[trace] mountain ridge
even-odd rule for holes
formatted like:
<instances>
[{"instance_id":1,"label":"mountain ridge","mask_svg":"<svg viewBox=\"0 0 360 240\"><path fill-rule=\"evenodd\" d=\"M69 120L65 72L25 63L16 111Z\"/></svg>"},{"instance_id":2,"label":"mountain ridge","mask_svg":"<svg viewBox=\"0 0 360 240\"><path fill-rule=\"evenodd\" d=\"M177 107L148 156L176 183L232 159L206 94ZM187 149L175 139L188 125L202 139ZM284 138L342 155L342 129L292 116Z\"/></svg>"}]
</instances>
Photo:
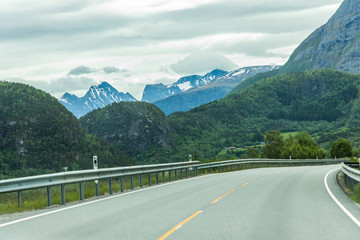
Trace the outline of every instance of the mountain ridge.
<instances>
[{"instance_id":1,"label":"mountain ridge","mask_svg":"<svg viewBox=\"0 0 360 240\"><path fill-rule=\"evenodd\" d=\"M130 93L126 93L120 92L113 87L113 86L106 82L102 82L102 83L96 86L95 85L91 86L87 92L84 96L79 98L75 95L69 93L65 93L58 101L62 104L71 112L78 118L93 110L104 107L115 102L124 102L122 101L130 102L137 101Z\"/></svg>"},{"instance_id":2,"label":"mountain ridge","mask_svg":"<svg viewBox=\"0 0 360 240\"><path fill-rule=\"evenodd\" d=\"M184 92L197 87L208 84L218 77L222 76L229 72L218 69L216 69L208 73L203 76L197 75L193 75L182 77L174 83L166 85L162 84L147 84L143 92L142 101L144 102L148 102L152 103L166 98L175 95L179 93Z\"/></svg>"},{"instance_id":3,"label":"mountain ridge","mask_svg":"<svg viewBox=\"0 0 360 240\"><path fill-rule=\"evenodd\" d=\"M164 99L157 101L153 103L163 111L167 115L171 114L178 111L187 111L194 108L207 103L218 100L226 96L236 85L245 80L259 73L265 72L271 70L277 69L280 66L265 65L260 66L253 66L240 68L229 72L226 74L221 76L214 79L210 82L208 84L193 88L189 90L175 94Z\"/></svg>"}]
</instances>

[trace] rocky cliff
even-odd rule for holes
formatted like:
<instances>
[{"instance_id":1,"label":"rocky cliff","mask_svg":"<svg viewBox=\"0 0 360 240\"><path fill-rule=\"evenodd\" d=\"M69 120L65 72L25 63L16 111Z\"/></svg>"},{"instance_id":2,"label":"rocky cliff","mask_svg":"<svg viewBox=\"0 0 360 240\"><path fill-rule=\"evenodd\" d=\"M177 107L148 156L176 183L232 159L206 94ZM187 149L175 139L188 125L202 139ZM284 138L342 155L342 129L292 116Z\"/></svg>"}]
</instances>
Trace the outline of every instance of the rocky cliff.
<instances>
[{"instance_id":1,"label":"rocky cliff","mask_svg":"<svg viewBox=\"0 0 360 240\"><path fill-rule=\"evenodd\" d=\"M327 23L316 30L306 39L302 43L294 52L281 70L281 72L286 72L303 71L324 68L331 68L344 71L351 73L360 73L360 0L344 0L337 12L331 17Z\"/></svg>"}]
</instances>

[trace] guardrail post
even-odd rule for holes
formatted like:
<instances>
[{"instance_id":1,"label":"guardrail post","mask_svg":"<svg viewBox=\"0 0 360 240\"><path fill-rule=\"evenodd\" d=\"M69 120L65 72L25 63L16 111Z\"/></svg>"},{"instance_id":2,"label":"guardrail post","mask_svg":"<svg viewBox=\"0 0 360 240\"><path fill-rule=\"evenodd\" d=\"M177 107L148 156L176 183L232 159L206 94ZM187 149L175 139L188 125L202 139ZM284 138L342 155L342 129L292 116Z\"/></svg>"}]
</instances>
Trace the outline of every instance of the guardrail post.
<instances>
[{"instance_id":1,"label":"guardrail post","mask_svg":"<svg viewBox=\"0 0 360 240\"><path fill-rule=\"evenodd\" d=\"M195 167L195 175L198 176L198 167Z\"/></svg>"},{"instance_id":2,"label":"guardrail post","mask_svg":"<svg viewBox=\"0 0 360 240\"><path fill-rule=\"evenodd\" d=\"M48 207L52 205L51 191L51 187L47 187L47 205Z\"/></svg>"},{"instance_id":3,"label":"guardrail post","mask_svg":"<svg viewBox=\"0 0 360 240\"><path fill-rule=\"evenodd\" d=\"M79 182L79 198L80 200L84 200L84 182Z\"/></svg>"},{"instance_id":4,"label":"guardrail post","mask_svg":"<svg viewBox=\"0 0 360 240\"><path fill-rule=\"evenodd\" d=\"M110 178L108 179L109 189L109 194L112 195L113 193L112 183L112 179Z\"/></svg>"},{"instance_id":5,"label":"guardrail post","mask_svg":"<svg viewBox=\"0 0 360 240\"><path fill-rule=\"evenodd\" d=\"M143 187L143 178L142 174L138 175L140 176L140 180L139 178L140 183L140 187Z\"/></svg>"},{"instance_id":6,"label":"guardrail post","mask_svg":"<svg viewBox=\"0 0 360 240\"><path fill-rule=\"evenodd\" d=\"M21 207L22 205L22 192L20 191L18 191L18 207Z\"/></svg>"},{"instance_id":7,"label":"guardrail post","mask_svg":"<svg viewBox=\"0 0 360 240\"><path fill-rule=\"evenodd\" d=\"M171 178L171 170L169 170L168 173L169 176L168 179L170 183L172 179Z\"/></svg>"},{"instance_id":8,"label":"guardrail post","mask_svg":"<svg viewBox=\"0 0 360 240\"><path fill-rule=\"evenodd\" d=\"M162 174L162 178L163 178L162 182L165 182L165 171L163 171Z\"/></svg>"},{"instance_id":9,"label":"guardrail post","mask_svg":"<svg viewBox=\"0 0 360 240\"><path fill-rule=\"evenodd\" d=\"M151 186L151 175L152 174L148 173L148 186Z\"/></svg>"},{"instance_id":10,"label":"guardrail post","mask_svg":"<svg viewBox=\"0 0 360 240\"><path fill-rule=\"evenodd\" d=\"M194 176L192 174L193 171L190 167L190 177Z\"/></svg>"},{"instance_id":11,"label":"guardrail post","mask_svg":"<svg viewBox=\"0 0 360 240\"><path fill-rule=\"evenodd\" d=\"M180 179L183 179L183 169L181 167L180 172Z\"/></svg>"},{"instance_id":12,"label":"guardrail post","mask_svg":"<svg viewBox=\"0 0 360 240\"><path fill-rule=\"evenodd\" d=\"M156 180L156 184L159 184L159 173L157 171L155 175Z\"/></svg>"},{"instance_id":13,"label":"guardrail post","mask_svg":"<svg viewBox=\"0 0 360 240\"><path fill-rule=\"evenodd\" d=\"M99 182L95 183L95 195L98 196L99 196Z\"/></svg>"},{"instance_id":14,"label":"guardrail post","mask_svg":"<svg viewBox=\"0 0 360 240\"><path fill-rule=\"evenodd\" d=\"M120 191L123 192L124 192L124 178L122 175L120 178Z\"/></svg>"},{"instance_id":15,"label":"guardrail post","mask_svg":"<svg viewBox=\"0 0 360 240\"><path fill-rule=\"evenodd\" d=\"M65 200L65 186L63 183L61 186L61 205L65 205L66 201Z\"/></svg>"},{"instance_id":16,"label":"guardrail post","mask_svg":"<svg viewBox=\"0 0 360 240\"><path fill-rule=\"evenodd\" d=\"M132 174L130 178L131 180L131 189L134 189L134 177Z\"/></svg>"},{"instance_id":17,"label":"guardrail post","mask_svg":"<svg viewBox=\"0 0 360 240\"><path fill-rule=\"evenodd\" d=\"M188 170L189 169L185 168L185 178L188 178Z\"/></svg>"},{"instance_id":18,"label":"guardrail post","mask_svg":"<svg viewBox=\"0 0 360 240\"><path fill-rule=\"evenodd\" d=\"M174 176L175 182L177 179L178 170L176 168L174 171Z\"/></svg>"},{"instance_id":19,"label":"guardrail post","mask_svg":"<svg viewBox=\"0 0 360 240\"><path fill-rule=\"evenodd\" d=\"M209 168L209 172L211 175L212 171L212 168L210 166Z\"/></svg>"}]
</instances>

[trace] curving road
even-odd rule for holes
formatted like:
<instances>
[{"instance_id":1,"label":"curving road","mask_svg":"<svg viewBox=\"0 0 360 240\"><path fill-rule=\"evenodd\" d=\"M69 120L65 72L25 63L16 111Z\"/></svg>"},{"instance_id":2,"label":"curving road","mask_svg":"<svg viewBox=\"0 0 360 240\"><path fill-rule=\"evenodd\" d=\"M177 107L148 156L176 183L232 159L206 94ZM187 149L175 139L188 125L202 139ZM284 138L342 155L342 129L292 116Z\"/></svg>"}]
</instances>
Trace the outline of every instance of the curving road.
<instances>
[{"instance_id":1,"label":"curving road","mask_svg":"<svg viewBox=\"0 0 360 240\"><path fill-rule=\"evenodd\" d=\"M322 166L318 167L268 168L209 175L138 190L69 206L53 208L0 219L0 239L9 240L44 239L48 240L65 239L170 239L272 239L280 240L305 239L309 240L334 239L358 240L360 235L360 227L356 221L360 221L360 207L352 202L342 191L336 183L334 171L329 174L326 182L333 194L353 216L354 221L340 208L330 196L324 184L324 178L327 173L340 166Z\"/></svg>"}]
</instances>

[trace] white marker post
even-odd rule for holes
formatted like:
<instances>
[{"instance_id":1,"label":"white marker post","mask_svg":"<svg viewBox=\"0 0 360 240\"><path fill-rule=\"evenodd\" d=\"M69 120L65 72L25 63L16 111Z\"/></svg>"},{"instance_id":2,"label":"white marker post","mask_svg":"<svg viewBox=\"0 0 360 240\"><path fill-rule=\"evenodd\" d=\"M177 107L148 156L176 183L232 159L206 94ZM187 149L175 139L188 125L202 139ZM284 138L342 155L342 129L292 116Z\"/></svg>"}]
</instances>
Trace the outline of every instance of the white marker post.
<instances>
[{"instance_id":1,"label":"white marker post","mask_svg":"<svg viewBox=\"0 0 360 240\"><path fill-rule=\"evenodd\" d=\"M191 164L192 160L192 156L193 155L189 154L189 161ZM190 174L191 172L193 169L194 168L190 168Z\"/></svg>"},{"instance_id":2,"label":"white marker post","mask_svg":"<svg viewBox=\"0 0 360 240\"><path fill-rule=\"evenodd\" d=\"M94 170L97 170L98 168L98 161L97 156L93 156L93 166ZM98 196L99 194L99 189L98 180L93 181L95 182L95 195Z\"/></svg>"}]
</instances>

